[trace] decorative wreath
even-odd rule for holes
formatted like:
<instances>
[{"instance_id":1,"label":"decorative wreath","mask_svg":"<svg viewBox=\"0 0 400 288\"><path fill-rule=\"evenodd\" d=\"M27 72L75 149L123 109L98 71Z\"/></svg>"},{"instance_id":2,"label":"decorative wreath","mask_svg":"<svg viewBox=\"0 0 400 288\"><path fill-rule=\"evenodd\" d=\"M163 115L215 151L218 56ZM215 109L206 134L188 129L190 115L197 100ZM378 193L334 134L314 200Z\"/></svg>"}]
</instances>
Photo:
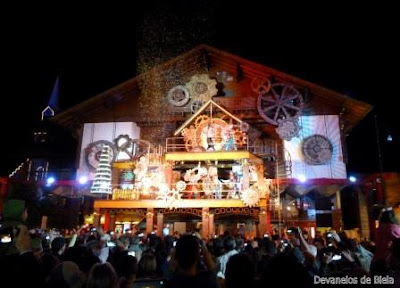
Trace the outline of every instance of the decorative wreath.
<instances>
[{"instance_id":1,"label":"decorative wreath","mask_svg":"<svg viewBox=\"0 0 400 288\"><path fill-rule=\"evenodd\" d=\"M277 119L278 125L277 129L276 127L275 129L280 138L284 140L289 141L294 137L298 137L301 129L301 127L299 123L299 117L295 116L297 117L291 117L284 119Z\"/></svg>"},{"instance_id":2,"label":"decorative wreath","mask_svg":"<svg viewBox=\"0 0 400 288\"><path fill-rule=\"evenodd\" d=\"M160 189L158 196L157 194L157 198L158 200L162 200L166 202L166 207L171 210L171 209L176 208L178 207L181 201L182 201L180 192L174 189L171 190L169 189L161 191Z\"/></svg>"},{"instance_id":3,"label":"decorative wreath","mask_svg":"<svg viewBox=\"0 0 400 288\"><path fill-rule=\"evenodd\" d=\"M208 171L206 167L199 167L198 170L198 174L201 176L199 177L204 177L208 175Z\"/></svg>"},{"instance_id":4,"label":"decorative wreath","mask_svg":"<svg viewBox=\"0 0 400 288\"><path fill-rule=\"evenodd\" d=\"M257 205L260 200L258 191L255 189L250 187L244 190L241 196L241 199L245 205L249 207L253 207Z\"/></svg>"},{"instance_id":5,"label":"decorative wreath","mask_svg":"<svg viewBox=\"0 0 400 288\"><path fill-rule=\"evenodd\" d=\"M172 189L171 192L170 197L168 197L167 202L167 206L170 210L174 208L177 208L181 202L182 201L181 197L181 193L180 192L175 190L176 189Z\"/></svg>"},{"instance_id":6,"label":"decorative wreath","mask_svg":"<svg viewBox=\"0 0 400 288\"><path fill-rule=\"evenodd\" d=\"M176 184L176 187L179 192L180 192L186 189L186 182L185 182L181 180L182 181L178 181Z\"/></svg>"}]
</instances>

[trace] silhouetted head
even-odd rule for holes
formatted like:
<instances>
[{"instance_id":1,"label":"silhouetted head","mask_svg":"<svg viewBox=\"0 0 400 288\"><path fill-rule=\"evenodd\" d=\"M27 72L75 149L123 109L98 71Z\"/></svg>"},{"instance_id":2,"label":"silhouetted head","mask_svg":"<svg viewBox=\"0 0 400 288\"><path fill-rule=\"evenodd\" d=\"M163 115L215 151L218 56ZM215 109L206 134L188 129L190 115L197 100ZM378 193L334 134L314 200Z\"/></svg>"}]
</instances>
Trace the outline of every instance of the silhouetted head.
<instances>
[{"instance_id":1,"label":"silhouetted head","mask_svg":"<svg viewBox=\"0 0 400 288\"><path fill-rule=\"evenodd\" d=\"M399 222L393 209L391 208L393 207L382 208L381 214L379 220L380 223L397 224L399 224Z\"/></svg>"},{"instance_id":2,"label":"silhouetted head","mask_svg":"<svg viewBox=\"0 0 400 288\"><path fill-rule=\"evenodd\" d=\"M107 263L98 263L93 266L89 272L86 286L87 288L114 287L118 287L118 277L113 267L110 263L106 262Z\"/></svg>"},{"instance_id":3,"label":"silhouetted head","mask_svg":"<svg viewBox=\"0 0 400 288\"><path fill-rule=\"evenodd\" d=\"M248 254L243 254L239 253L234 255L230 257L227 263L225 275L225 280L226 288L245 287L249 288L254 287L254 283L255 271L253 262Z\"/></svg>"},{"instance_id":4,"label":"silhouetted head","mask_svg":"<svg viewBox=\"0 0 400 288\"><path fill-rule=\"evenodd\" d=\"M198 237L191 235L184 235L177 241L175 254L176 260L179 266L184 270L190 269L193 265L197 264L197 262L200 256Z\"/></svg>"},{"instance_id":5,"label":"silhouetted head","mask_svg":"<svg viewBox=\"0 0 400 288\"><path fill-rule=\"evenodd\" d=\"M234 237L232 236L226 236L224 239L224 246L225 252L230 251L236 248L236 242Z\"/></svg>"}]
</instances>

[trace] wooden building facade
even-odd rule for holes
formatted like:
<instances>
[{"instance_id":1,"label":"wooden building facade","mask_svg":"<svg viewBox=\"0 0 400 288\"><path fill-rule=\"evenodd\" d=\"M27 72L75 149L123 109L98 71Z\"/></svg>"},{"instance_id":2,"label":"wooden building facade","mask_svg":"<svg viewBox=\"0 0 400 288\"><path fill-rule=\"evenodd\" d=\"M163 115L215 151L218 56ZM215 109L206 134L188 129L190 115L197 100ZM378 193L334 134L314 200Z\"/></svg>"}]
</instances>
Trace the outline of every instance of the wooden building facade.
<instances>
[{"instance_id":1,"label":"wooden building facade","mask_svg":"<svg viewBox=\"0 0 400 288\"><path fill-rule=\"evenodd\" d=\"M94 183L108 177L108 198L100 197L94 202L96 224L103 215L105 227L114 229L122 223L137 223L145 219L147 232L156 230L161 236L163 228L174 223L196 223L195 227L201 229L204 238L211 237L226 228L236 229L250 237L264 234L283 222L315 227L321 214L330 214L331 226L340 225L340 208L338 192L347 184L345 136L371 109L371 105L312 83L206 45L202 45L54 116L56 123L70 129L79 140L77 177L88 176ZM110 163L100 158L107 146ZM103 163L103 178L98 176L98 166Z\"/></svg>"}]
</instances>

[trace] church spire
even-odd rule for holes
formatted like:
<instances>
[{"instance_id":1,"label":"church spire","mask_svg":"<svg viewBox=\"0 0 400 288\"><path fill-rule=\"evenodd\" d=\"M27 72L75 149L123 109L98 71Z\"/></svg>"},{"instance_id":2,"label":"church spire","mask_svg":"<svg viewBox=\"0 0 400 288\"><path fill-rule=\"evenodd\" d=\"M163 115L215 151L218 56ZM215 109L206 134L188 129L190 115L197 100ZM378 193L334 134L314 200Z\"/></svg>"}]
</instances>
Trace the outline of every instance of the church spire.
<instances>
[{"instance_id":1,"label":"church spire","mask_svg":"<svg viewBox=\"0 0 400 288\"><path fill-rule=\"evenodd\" d=\"M41 119L43 122L44 118L49 118L54 116L55 115L55 111L58 111L59 109L58 105L59 91L59 77L57 77L54 84L52 92L50 97L49 102L47 106L43 111L42 109L42 117Z\"/></svg>"}]
</instances>

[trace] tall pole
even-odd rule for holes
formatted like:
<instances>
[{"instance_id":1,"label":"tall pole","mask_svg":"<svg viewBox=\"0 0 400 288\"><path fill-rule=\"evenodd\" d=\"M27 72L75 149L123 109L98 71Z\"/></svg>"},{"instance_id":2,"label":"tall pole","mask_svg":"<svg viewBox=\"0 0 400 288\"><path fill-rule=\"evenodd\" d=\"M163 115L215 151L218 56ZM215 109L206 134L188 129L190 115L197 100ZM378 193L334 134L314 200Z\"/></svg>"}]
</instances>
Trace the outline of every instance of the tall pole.
<instances>
[{"instance_id":1,"label":"tall pole","mask_svg":"<svg viewBox=\"0 0 400 288\"><path fill-rule=\"evenodd\" d=\"M386 197L385 193L386 193L385 185L383 175L383 160L381 146L380 136L380 132L378 116L377 114L374 115L375 125L376 139L378 158L379 172L382 190L382 199L383 205L386 205Z\"/></svg>"},{"instance_id":2,"label":"tall pole","mask_svg":"<svg viewBox=\"0 0 400 288\"><path fill-rule=\"evenodd\" d=\"M278 145L276 141L275 142L275 153L276 159L275 164L276 162L275 172L276 182L278 209L278 233L280 238L282 234L281 231L281 209L283 205L281 207L280 191L279 170L278 172L279 166L279 158Z\"/></svg>"}]
</instances>

